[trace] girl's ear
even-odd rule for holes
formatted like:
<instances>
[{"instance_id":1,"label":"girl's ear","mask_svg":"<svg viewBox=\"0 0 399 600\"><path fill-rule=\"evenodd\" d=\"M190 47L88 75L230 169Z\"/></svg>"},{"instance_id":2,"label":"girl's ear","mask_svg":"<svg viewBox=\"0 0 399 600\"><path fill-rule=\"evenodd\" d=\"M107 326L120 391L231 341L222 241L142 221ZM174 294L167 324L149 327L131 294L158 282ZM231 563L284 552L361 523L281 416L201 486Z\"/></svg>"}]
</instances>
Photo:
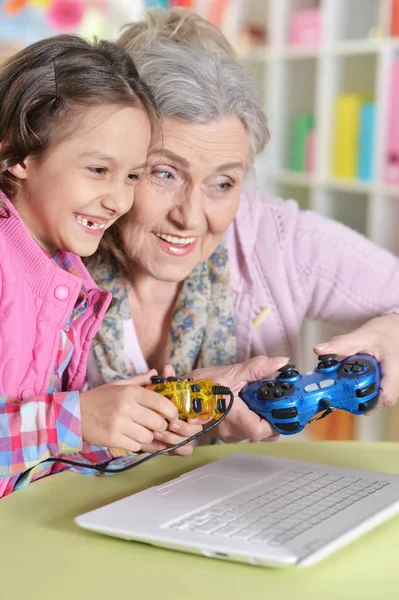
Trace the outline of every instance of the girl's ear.
<instances>
[{"instance_id":1,"label":"girl's ear","mask_svg":"<svg viewBox=\"0 0 399 600\"><path fill-rule=\"evenodd\" d=\"M13 166L8 168L8 172L12 174L16 179L23 180L27 179L28 175L28 172L26 160Z\"/></svg>"}]
</instances>

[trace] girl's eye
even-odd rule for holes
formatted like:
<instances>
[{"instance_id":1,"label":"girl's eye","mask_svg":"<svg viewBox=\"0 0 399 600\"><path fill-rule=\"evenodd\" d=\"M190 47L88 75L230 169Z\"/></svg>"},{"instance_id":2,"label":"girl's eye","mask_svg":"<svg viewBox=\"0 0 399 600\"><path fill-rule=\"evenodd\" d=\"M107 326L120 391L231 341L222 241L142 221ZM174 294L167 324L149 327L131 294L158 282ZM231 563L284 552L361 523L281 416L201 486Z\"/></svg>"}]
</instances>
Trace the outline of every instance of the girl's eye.
<instances>
[{"instance_id":1,"label":"girl's eye","mask_svg":"<svg viewBox=\"0 0 399 600\"><path fill-rule=\"evenodd\" d=\"M105 167L88 167L89 171L97 175L102 175L106 173L107 172L107 168Z\"/></svg>"},{"instance_id":2,"label":"girl's eye","mask_svg":"<svg viewBox=\"0 0 399 600\"><path fill-rule=\"evenodd\" d=\"M135 173L132 173L128 175L128 178L132 181L139 181L140 177L139 174Z\"/></svg>"}]
</instances>

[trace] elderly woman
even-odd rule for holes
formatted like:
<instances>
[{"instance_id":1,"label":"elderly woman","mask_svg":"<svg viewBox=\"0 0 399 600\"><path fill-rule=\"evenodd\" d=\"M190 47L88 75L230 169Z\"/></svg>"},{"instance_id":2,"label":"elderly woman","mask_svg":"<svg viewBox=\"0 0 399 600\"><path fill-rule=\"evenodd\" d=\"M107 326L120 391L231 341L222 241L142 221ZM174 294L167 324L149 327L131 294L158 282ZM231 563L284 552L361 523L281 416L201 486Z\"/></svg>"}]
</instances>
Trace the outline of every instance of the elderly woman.
<instances>
[{"instance_id":1,"label":"elderly woman","mask_svg":"<svg viewBox=\"0 0 399 600\"><path fill-rule=\"evenodd\" d=\"M301 212L295 202L270 198L258 192L250 177L253 160L268 140L268 130L258 95L226 40L219 31L196 15L177 9L166 12L150 11L146 21L127 27L119 42L131 54L143 79L151 87L160 111L161 125L148 154L148 172L136 189L135 203L129 214L110 229L92 272L98 283L112 292L116 301L106 317L94 349L90 371L91 385L127 377L170 363L181 376L201 366L194 376L208 375L238 390L246 381L269 376L289 359L299 360L301 326L305 317L336 324L360 328L315 348L316 352L346 355L366 350L382 361L384 373L382 403L393 406L399 394L397 350L399 346L399 316L392 314L399 305L399 260L346 227L310 212ZM238 397L230 415L219 428L218 435L223 441L268 439L272 434L271 426L252 413ZM181 436L188 435L194 430L182 429Z\"/></svg>"}]
</instances>

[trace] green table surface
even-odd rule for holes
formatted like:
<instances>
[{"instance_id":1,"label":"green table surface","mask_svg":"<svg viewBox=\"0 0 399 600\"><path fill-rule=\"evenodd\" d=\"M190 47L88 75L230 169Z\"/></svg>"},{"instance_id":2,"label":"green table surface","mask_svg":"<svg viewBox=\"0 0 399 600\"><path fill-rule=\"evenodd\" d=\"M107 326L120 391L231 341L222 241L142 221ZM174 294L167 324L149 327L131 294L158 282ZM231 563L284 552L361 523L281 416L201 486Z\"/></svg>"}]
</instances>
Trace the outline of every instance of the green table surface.
<instances>
[{"instance_id":1,"label":"green table surface","mask_svg":"<svg viewBox=\"0 0 399 600\"><path fill-rule=\"evenodd\" d=\"M103 536L81 529L74 524L75 516L154 485L158 485L183 473L234 452L246 452L399 474L399 444L343 442L282 442L198 447L190 458L159 457L125 473L109 477L91 477L66 472L39 481L0 500L0 600L67 600L161 599L218 600L288 598L295 600L366 599L399 600L399 516L393 518L316 565L305 570L294 567L278 570L210 559Z\"/></svg>"}]
</instances>

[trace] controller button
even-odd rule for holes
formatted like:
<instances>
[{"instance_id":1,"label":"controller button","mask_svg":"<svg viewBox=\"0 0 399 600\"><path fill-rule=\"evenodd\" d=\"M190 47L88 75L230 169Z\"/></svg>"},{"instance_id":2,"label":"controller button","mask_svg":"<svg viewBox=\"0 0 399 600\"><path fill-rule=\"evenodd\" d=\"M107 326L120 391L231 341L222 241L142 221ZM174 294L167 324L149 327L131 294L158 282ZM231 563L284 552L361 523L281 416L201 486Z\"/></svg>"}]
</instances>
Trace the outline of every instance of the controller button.
<instances>
[{"instance_id":1,"label":"controller button","mask_svg":"<svg viewBox=\"0 0 399 600\"><path fill-rule=\"evenodd\" d=\"M192 382L193 380L193 378L191 377L189 378L187 378L187 382Z\"/></svg>"},{"instance_id":2,"label":"controller button","mask_svg":"<svg viewBox=\"0 0 399 600\"><path fill-rule=\"evenodd\" d=\"M194 384L192 385L191 386L191 391L194 392L200 392L200 385L198 384Z\"/></svg>"},{"instance_id":3,"label":"controller button","mask_svg":"<svg viewBox=\"0 0 399 600\"><path fill-rule=\"evenodd\" d=\"M296 417L298 415L297 408L295 407L289 407L291 408L276 409L272 410L272 416L277 419L287 419Z\"/></svg>"},{"instance_id":4,"label":"controller button","mask_svg":"<svg viewBox=\"0 0 399 600\"><path fill-rule=\"evenodd\" d=\"M300 426L299 422L295 421L297 422L283 423L275 423L275 427L278 428L283 431L288 432L294 432L299 430Z\"/></svg>"},{"instance_id":5,"label":"controller button","mask_svg":"<svg viewBox=\"0 0 399 600\"><path fill-rule=\"evenodd\" d=\"M304 391L308 393L315 391L317 391L319 389L317 384L315 383L311 383L313 384L309 384L304 387Z\"/></svg>"},{"instance_id":6,"label":"controller button","mask_svg":"<svg viewBox=\"0 0 399 600\"><path fill-rule=\"evenodd\" d=\"M348 373L352 373L354 367L356 363L351 362L347 362L343 367L344 372Z\"/></svg>"},{"instance_id":7,"label":"controller button","mask_svg":"<svg viewBox=\"0 0 399 600\"><path fill-rule=\"evenodd\" d=\"M284 396L284 394L281 390L277 389L273 392L274 397L276 398L280 398Z\"/></svg>"},{"instance_id":8,"label":"controller button","mask_svg":"<svg viewBox=\"0 0 399 600\"><path fill-rule=\"evenodd\" d=\"M217 400L217 408L218 412L223 414L225 413L227 408L226 401L224 398Z\"/></svg>"},{"instance_id":9,"label":"controller button","mask_svg":"<svg viewBox=\"0 0 399 600\"><path fill-rule=\"evenodd\" d=\"M361 412L367 412L377 407L378 401L378 395L368 401L363 403L359 403L358 410Z\"/></svg>"},{"instance_id":10,"label":"controller button","mask_svg":"<svg viewBox=\"0 0 399 600\"><path fill-rule=\"evenodd\" d=\"M194 398L192 401L192 408L195 413L200 413L202 410L202 399L200 398Z\"/></svg>"},{"instance_id":11,"label":"controller button","mask_svg":"<svg viewBox=\"0 0 399 600\"><path fill-rule=\"evenodd\" d=\"M331 387L335 385L335 381L331 379L327 379L319 382L319 385L321 389L323 389Z\"/></svg>"},{"instance_id":12,"label":"controller button","mask_svg":"<svg viewBox=\"0 0 399 600\"><path fill-rule=\"evenodd\" d=\"M281 388L285 390L291 389L292 388L292 384L288 382L285 382L281 383Z\"/></svg>"},{"instance_id":13,"label":"controller button","mask_svg":"<svg viewBox=\"0 0 399 600\"><path fill-rule=\"evenodd\" d=\"M276 385L276 383L274 382L268 382L266 385L267 388L274 388Z\"/></svg>"},{"instance_id":14,"label":"controller button","mask_svg":"<svg viewBox=\"0 0 399 600\"><path fill-rule=\"evenodd\" d=\"M171 376L167 378L167 381L170 382L175 382L180 381L177 377L173 377Z\"/></svg>"},{"instance_id":15,"label":"controller button","mask_svg":"<svg viewBox=\"0 0 399 600\"><path fill-rule=\"evenodd\" d=\"M363 398L375 392L376 388L376 384L374 381L373 383L361 389L356 390L356 396L359 398Z\"/></svg>"},{"instance_id":16,"label":"controller button","mask_svg":"<svg viewBox=\"0 0 399 600\"><path fill-rule=\"evenodd\" d=\"M154 384L166 383L166 379L164 377L160 376L152 376L151 378L151 382Z\"/></svg>"},{"instance_id":17,"label":"controller button","mask_svg":"<svg viewBox=\"0 0 399 600\"><path fill-rule=\"evenodd\" d=\"M352 372L357 374L365 371L365 365L359 364L358 364L354 366Z\"/></svg>"},{"instance_id":18,"label":"controller button","mask_svg":"<svg viewBox=\"0 0 399 600\"><path fill-rule=\"evenodd\" d=\"M264 385L259 388L257 394L258 392L258 396L268 396L269 392L270 391L266 388L268 387Z\"/></svg>"}]
</instances>

